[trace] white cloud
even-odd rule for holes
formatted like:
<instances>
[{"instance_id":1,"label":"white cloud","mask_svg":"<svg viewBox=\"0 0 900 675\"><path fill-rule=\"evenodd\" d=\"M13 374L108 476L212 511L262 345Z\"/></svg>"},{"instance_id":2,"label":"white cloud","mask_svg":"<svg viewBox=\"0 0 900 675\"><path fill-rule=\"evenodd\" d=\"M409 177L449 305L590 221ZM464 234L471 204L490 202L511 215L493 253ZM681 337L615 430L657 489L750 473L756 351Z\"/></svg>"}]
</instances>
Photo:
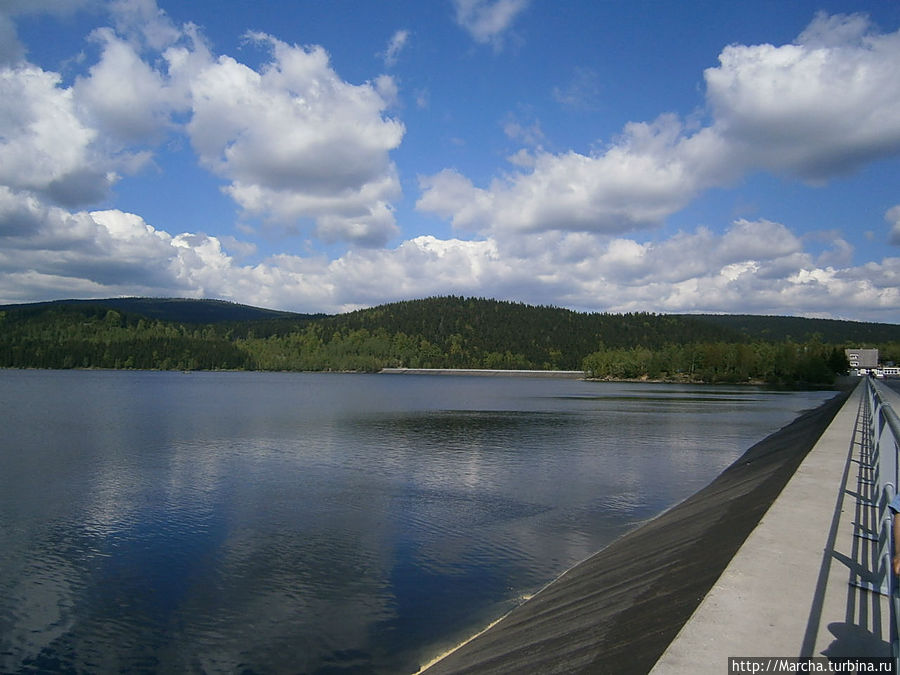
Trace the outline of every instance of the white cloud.
<instances>
[{"instance_id":1,"label":"white cloud","mask_svg":"<svg viewBox=\"0 0 900 675\"><path fill-rule=\"evenodd\" d=\"M835 232L829 242L830 248L826 250L816 257L816 265L822 267L840 267L847 266L852 264L855 249L853 245L841 237L839 233Z\"/></svg>"},{"instance_id":2,"label":"white cloud","mask_svg":"<svg viewBox=\"0 0 900 675\"><path fill-rule=\"evenodd\" d=\"M715 253L717 260L723 264L751 259L776 259L802 251L801 241L782 224L763 219L754 221L739 218L722 237Z\"/></svg>"},{"instance_id":3,"label":"white cloud","mask_svg":"<svg viewBox=\"0 0 900 675\"><path fill-rule=\"evenodd\" d=\"M93 145L99 133L79 119L71 90L60 86L60 76L23 63L15 67L0 68L0 143L0 183L16 190L31 190L58 203L70 206L97 201L105 195L113 179L108 161L96 152Z\"/></svg>"},{"instance_id":4,"label":"white cloud","mask_svg":"<svg viewBox=\"0 0 900 675\"><path fill-rule=\"evenodd\" d=\"M621 136L598 154L587 155L572 151L557 154L537 153L530 164L531 155L513 154L514 164L524 170L494 179L487 188L476 187L461 174L445 171L420 181L423 193L416 207L449 218L455 226L471 228L482 233L568 231L622 233L657 226L708 188L729 185L749 172L762 169L819 182L852 171L875 159L900 153L900 81L894 72L900 60L900 32L879 35L862 16L817 17L794 45L728 46L720 56L720 66L706 70L707 98L713 117L712 124L695 130L684 125L674 114L664 114L652 123L627 123ZM528 141L517 128L510 135Z\"/></svg>"},{"instance_id":5,"label":"white cloud","mask_svg":"<svg viewBox=\"0 0 900 675\"><path fill-rule=\"evenodd\" d=\"M14 299L20 291L15 285L23 276L47 284L57 278L56 297L72 297L70 287L93 287L92 293L120 294L126 289L132 292L158 294L162 289L171 294L190 290L182 284L173 283L168 268L172 254L169 236L145 224L139 217L114 211L89 213L81 212L71 213L61 208L43 206L35 198L24 198L4 188L0 193L0 273L4 278L5 295Z\"/></svg>"},{"instance_id":6,"label":"white cloud","mask_svg":"<svg viewBox=\"0 0 900 675\"><path fill-rule=\"evenodd\" d=\"M504 33L509 29L516 16L527 7L529 0L453 0L456 12L456 22L465 29L476 42L484 44L491 43L496 49L501 47Z\"/></svg>"},{"instance_id":7,"label":"white cloud","mask_svg":"<svg viewBox=\"0 0 900 675\"><path fill-rule=\"evenodd\" d=\"M682 125L673 115L665 115L651 124L630 123L621 138L601 155L589 156L571 151L563 154L535 152L530 173L515 173L493 182L488 190L477 188L457 172L448 171L420 180L423 193L416 208L451 218L453 225L485 232L533 232L554 230L617 233L659 225L664 219L690 202L700 190L730 175L731 171L719 161L718 139L714 135L702 132L690 137L684 136ZM521 167L523 158L516 157Z\"/></svg>"},{"instance_id":8,"label":"white cloud","mask_svg":"<svg viewBox=\"0 0 900 675\"><path fill-rule=\"evenodd\" d=\"M241 264L227 251L244 247L203 233L171 234L150 225L138 216L118 211L71 212L4 189L0 190L0 303L35 297L104 297L112 295L215 297L264 306L307 312L338 312L400 299L450 293L485 296L595 311L736 312L795 314L800 307L808 314L891 321L900 305L900 257L858 266L819 266L785 225L768 221L736 221L720 235L704 227L650 243L586 233L546 233L527 238L466 240L419 236L390 249L357 249L331 261L324 256L275 255L255 264Z\"/></svg>"},{"instance_id":9,"label":"white cloud","mask_svg":"<svg viewBox=\"0 0 900 675\"><path fill-rule=\"evenodd\" d=\"M900 32L879 35L863 16L818 16L793 45L783 45L727 46L719 56L720 66L706 70L707 98L715 116L715 129L741 157L747 168L762 168L778 172L790 172L813 182L854 171L867 162L900 152L900 83L895 73L900 57Z\"/></svg>"},{"instance_id":10,"label":"white cloud","mask_svg":"<svg viewBox=\"0 0 900 675\"><path fill-rule=\"evenodd\" d=\"M399 55L406 45L408 41L410 34L409 30L397 30L392 36L383 55L384 64L388 67L393 67L397 62Z\"/></svg>"},{"instance_id":11,"label":"white cloud","mask_svg":"<svg viewBox=\"0 0 900 675\"><path fill-rule=\"evenodd\" d=\"M70 87L63 86L61 76L25 63L0 69L0 154L0 183L17 192L30 191L57 204L71 207L95 203L104 198L119 172L134 172L151 159L150 151L170 134L187 133L202 165L230 181L225 190L245 212L285 226L292 232L311 223L312 233L326 241L346 241L365 246L381 245L398 233L392 204L400 195L400 183L389 153L399 145L405 132L403 124L384 113L397 97L397 84L386 74L357 86L344 81L335 73L323 48L290 46L262 33L249 36L268 50L272 59L257 71L228 56L215 57L193 25L177 28L153 0L118 0L109 6L115 28L96 29L91 38L101 45L101 57ZM186 125L179 120L181 112L191 115Z\"/></svg>"},{"instance_id":12,"label":"white cloud","mask_svg":"<svg viewBox=\"0 0 900 675\"><path fill-rule=\"evenodd\" d=\"M145 146L162 140L162 132L173 127L171 113L185 108L183 92L177 95L164 75L143 61L134 43L124 41L108 27L94 31L90 37L101 45L101 59L70 86L64 86L61 74L44 70L23 60L0 68L0 153L4 159L0 166L0 183L17 192L30 192L47 201L71 208L104 200L120 172L131 173L141 168L151 157ZM151 0L120 0L108 6L122 26L133 25L140 34L160 33L159 27L168 21ZM10 16L36 12L65 13L100 3L84 0L61 1L43 0L36 2L6 2L0 13L0 29ZM170 29L165 44L171 44L174 28L168 23Z\"/></svg>"},{"instance_id":13,"label":"white cloud","mask_svg":"<svg viewBox=\"0 0 900 675\"><path fill-rule=\"evenodd\" d=\"M451 219L455 228L476 227L482 223L492 207L493 195L487 191L475 187L470 180L453 169L446 169L432 176L421 176L418 181L423 194L416 204L417 209L434 213Z\"/></svg>"},{"instance_id":14,"label":"white cloud","mask_svg":"<svg viewBox=\"0 0 900 675\"><path fill-rule=\"evenodd\" d=\"M605 277L629 286L648 284L676 285L693 280L719 275L724 270L728 270L726 277L734 277L736 270L745 271L751 269L756 275L772 264L781 264L802 251L800 240L781 224L765 220L752 222L743 219L735 221L722 235L702 226L693 232L680 232L665 240L642 244L630 239L617 238L610 241L605 251L595 255L599 269L605 270ZM792 262L787 269L794 270L797 264L810 264L807 256Z\"/></svg>"},{"instance_id":15,"label":"white cloud","mask_svg":"<svg viewBox=\"0 0 900 675\"><path fill-rule=\"evenodd\" d=\"M836 236L823 251L776 221L739 219L720 233L704 227L649 241L631 233L658 226L702 192L759 169L791 173L813 181L844 172L896 148L900 93L884 69L897 61L898 34L877 35L861 17L818 17L793 46L728 47L719 66L706 72L712 118L706 127L690 127L670 113L648 123L629 123L611 144L594 154L543 151L541 126L508 120L506 135L528 146L511 155L511 169L482 188L452 168L419 179L422 192L416 208L448 218L456 228L479 233L476 241L420 235L390 248L379 248L398 233L393 205L400 196L400 179L389 153L400 145L405 128L388 114L398 84L387 75L356 86L339 78L323 48L291 46L261 33L249 37L268 50L269 62L256 70L228 55L215 56L193 26L175 27L151 0L125 0L114 4L113 26L93 33L101 48L100 59L68 88L59 76L22 61L0 73L0 302L55 297L129 295L216 297L289 310L337 312L399 299L452 292L607 311L737 311L767 313L809 313L895 321L900 299L900 257L853 267L851 245ZM307 227L323 241L349 241L361 246L338 257L275 255L248 265L254 244L197 232L170 233L120 210L76 210L104 198L117 173L139 165L167 134L188 136L202 165L228 181L224 191L248 214L282 224L289 231ZM457 2L458 17L476 39L497 46L525 2ZM900 206L886 212L892 244L900 244ZM397 55L405 42L398 31L384 56ZM850 128L846 115L863 120L865 129Z\"/></svg>"},{"instance_id":16,"label":"white cloud","mask_svg":"<svg viewBox=\"0 0 900 675\"><path fill-rule=\"evenodd\" d=\"M137 44L144 45L153 50L160 51L170 46L179 40L182 35L181 30L173 23L164 10L157 7L156 0L113 0L108 7L114 21L116 31Z\"/></svg>"},{"instance_id":17,"label":"white cloud","mask_svg":"<svg viewBox=\"0 0 900 675\"><path fill-rule=\"evenodd\" d=\"M458 239L441 240L428 234L404 242L395 249L351 252L331 264L329 270L334 285L339 291L336 299L345 306L353 304L377 304L385 298L393 299L451 293L476 293L479 288L490 287L497 267L501 265L494 242L463 241Z\"/></svg>"},{"instance_id":18,"label":"white cloud","mask_svg":"<svg viewBox=\"0 0 900 675\"><path fill-rule=\"evenodd\" d=\"M89 69L87 76L78 78L74 87L74 95L84 111L84 117L92 120L95 126L122 143L142 143L159 139L164 130L171 127L171 113L178 107L176 98L163 75L144 62L131 44L120 39L109 29L99 29L93 33L93 39L103 46L101 60Z\"/></svg>"},{"instance_id":19,"label":"white cloud","mask_svg":"<svg viewBox=\"0 0 900 675\"><path fill-rule=\"evenodd\" d=\"M289 223L305 218L315 219L317 233L327 239L344 239L366 245L382 244L398 232L390 204L400 193L399 181L388 153L399 145L405 130L401 122L383 115L388 103L380 92L391 90L384 78L373 84L352 85L340 79L330 66L327 53L320 47L293 47L261 33L251 37L271 49L273 59L259 72L224 55L206 65L190 80L193 115L186 129L203 165L232 181L226 191L247 212Z\"/></svg>"}]
</instances>

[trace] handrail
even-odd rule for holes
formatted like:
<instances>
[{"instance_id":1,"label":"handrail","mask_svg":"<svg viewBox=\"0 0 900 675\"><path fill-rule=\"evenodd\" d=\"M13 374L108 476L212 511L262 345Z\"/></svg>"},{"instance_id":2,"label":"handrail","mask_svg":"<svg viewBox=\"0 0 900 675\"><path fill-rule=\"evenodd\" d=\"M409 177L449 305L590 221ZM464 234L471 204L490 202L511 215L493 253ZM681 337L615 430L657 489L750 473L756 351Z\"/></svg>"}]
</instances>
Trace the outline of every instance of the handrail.
<instances>
[{"instance_id":1,"label":"handrail","mask_svg":"<svg viewBox=\"0 0 900 675\"><path fill-rule=\"evenodd\" d=\"M892 514L888 506L897 494L898 482L898 453L900 449L900 419L885 398L881 390L882 385L871 378L867 378L867 429L869 441L869 455L880 522L879 547L879 572L886 585L889 598L890 615L891 652L895 662L895 672L900 672L900 601L900 590L897 577L893 573L892 562L894 547L893 537Z\"/></svg>"}]
</instances>

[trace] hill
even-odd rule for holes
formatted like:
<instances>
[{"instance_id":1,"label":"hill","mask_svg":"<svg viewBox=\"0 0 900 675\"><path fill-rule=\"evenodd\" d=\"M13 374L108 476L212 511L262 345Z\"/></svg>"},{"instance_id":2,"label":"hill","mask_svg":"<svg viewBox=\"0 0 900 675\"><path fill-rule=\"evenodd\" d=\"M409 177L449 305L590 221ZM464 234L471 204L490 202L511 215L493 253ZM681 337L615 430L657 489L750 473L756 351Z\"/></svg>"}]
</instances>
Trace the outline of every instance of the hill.
<instances>
[{"instance_id":1,"label":"hill","mask_svg":"<svg viewBox=\"0 0 900 675\"><path fill-rule=\"evenodd\" d=\"M626 347L638 345L657 349L667 344L697 341L739 341L744 338L732 329L689 316L661 315L646 313L616 314L582 313L550 306L534 306L490 299L447 296L393 303L327 318L321 324L341 333L362 330L421 337L437 347L450 358L451 364L445 367L464 367L462 363L481 362L485 368L504 367L497 362L509 359L508 354L520 360L522 364L505 367L533 367L549 369L580 369L582 358L602 345L609 347Z\"/></svg>"},{"instance_id":2,"label":"hill","mask_svg":"<svg viewBox=\"0 0 900 675\"><path fill-rule=\"evenodd\" d=\"M893 324L860 322L841 320L784 316L734 315L719 315L700 314L691 316L706 323L714 324L752 339L776 341L790 340L805 341L818 337L821 341L831 343L861 343L872 344L900 341L900 325Z\"/></svg>"},{"instance_id":3,"label":"hill","mask_svg":"<svg viewBox=\"0 0 900 675\"><path fill-rule=\"evenodd\" d=\"M823 381L846 367L843 346L878 346L886 357L900 360L900 326L789 317L582 313L564 309L492 300L449 296L399 302L339 315L296 314L212 300L130 298L61 301L0 306L0 367L70 368L75 367L189 369L332 370L376 371L384 367L588 370L596 377L677 379L691 381Z\"/></svg>"},{"instance_id":4,"label":"hill","mask_svg":"<svg viewBox=\"0 0 900 675\"><path fill-rule=\"evenodd\" d=\"M8 310L40 311L46 308L61 307L83 308L102 307L153 319L191 324L210 324L228 322L256 321L278 319L305 319L322 317L322 314L307 315L277 310L266 309L219 300L206 299L158 298L125 297L91 300L72 299L23 304L0 305L0 311Z\"/></svg>"}]
</instances>

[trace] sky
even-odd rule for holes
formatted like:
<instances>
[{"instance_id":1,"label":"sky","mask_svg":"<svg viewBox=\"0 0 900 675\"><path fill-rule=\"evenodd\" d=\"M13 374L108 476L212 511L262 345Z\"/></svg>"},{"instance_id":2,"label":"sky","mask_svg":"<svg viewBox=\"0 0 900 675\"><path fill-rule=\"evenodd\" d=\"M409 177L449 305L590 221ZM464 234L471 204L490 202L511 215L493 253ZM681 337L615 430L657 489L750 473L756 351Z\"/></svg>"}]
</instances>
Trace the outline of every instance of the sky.
<instances>
[{"instance_id":1,"label":"sky","mask_svg":"<svg viewBox=\"0 0 900 675\"><path fill-rule=\"evenodd\" d=\"M721 313L772 314L900 323L900 1L541 0L0 0L0 303L125 296L212 298L289 311L338 313L382 303L441 295L476 296L596 312Z\"/></svg>"}]
</instances>

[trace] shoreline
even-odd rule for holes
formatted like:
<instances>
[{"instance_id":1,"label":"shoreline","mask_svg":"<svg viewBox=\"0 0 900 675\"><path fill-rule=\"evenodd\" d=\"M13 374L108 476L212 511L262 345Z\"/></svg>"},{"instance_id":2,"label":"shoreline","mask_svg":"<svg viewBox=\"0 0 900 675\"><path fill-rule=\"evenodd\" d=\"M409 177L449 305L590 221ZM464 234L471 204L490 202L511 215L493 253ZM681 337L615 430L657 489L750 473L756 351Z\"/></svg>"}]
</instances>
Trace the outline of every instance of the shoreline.
<instances>
[{"instance_id":1,"label":"shoreline","mask_svg":"<svg viewBox=\"0 0 900 675\"><path fill-rule=\"evenodd\" d=\"M451 650L434 658L417 672L427 675L441 675L466 672L493 673L541 672L546 673L646 673L660 657L820 437L851 392L845 389L749 448L706 487L625 534L546 585L531 598Z\"/></svg>"},{"instance_id":2,"label":"shoreline","mask_svg":"<svg viewBox=\"0 0 900 675\"><path fill-rule=\"evenodd\" d=\"M407 375L437 375L460 376L494 376L552 378L585 379L585 372L579 370L575 371L557 370L523 370L448 368L383 368L376 374Z\"/></svg>"},{"instance_id":3,"label":"shoreline","mask_svg":"<svg viewBox=\"0 0 900 675\"><path fill-rule=\"evenodd\" d=\"M670 384L728 386L751 386L784 389L838 390L842 387L841 382L849 378L857 382L856 376L838 375L834 383L809 383L779 384L755 379L732 382L724 381L714 382L684 378L651 378L647 377L631 378L593 377L587 375L587 371L579 370L500 369L468 368L422 368L386 367L374 372L375 374L398 375L482 376L487 377L520 377L577 379L589 382L604 383Z\"/></svg>"},{"instance_id":4,"label":"shoreline","mask_svg":"<svg viewBox=\"0 0 900 675\"><path fill-rule=\"evenodd\" d=\"M833 383L772 383L761 380L731 381L709 381L678 378L632 378L588 377L585 370L537 370L442 368L411 368L387 367L376 370L304 370L237 368L191 369L124 368L92 367L50 368L26 366L0 366L0 371L119 372L143 372L192 374L197 373L270 373L293 374L374 375L422 375L543 378L550 379L578 379L586 382L601 383L666 384L680 385L758 387L779 390L841 390L844 381L859 382L859 376L838 375ZM889 381L900 381L900 377L885 377Z\"/></svg>"}]
</instances>

